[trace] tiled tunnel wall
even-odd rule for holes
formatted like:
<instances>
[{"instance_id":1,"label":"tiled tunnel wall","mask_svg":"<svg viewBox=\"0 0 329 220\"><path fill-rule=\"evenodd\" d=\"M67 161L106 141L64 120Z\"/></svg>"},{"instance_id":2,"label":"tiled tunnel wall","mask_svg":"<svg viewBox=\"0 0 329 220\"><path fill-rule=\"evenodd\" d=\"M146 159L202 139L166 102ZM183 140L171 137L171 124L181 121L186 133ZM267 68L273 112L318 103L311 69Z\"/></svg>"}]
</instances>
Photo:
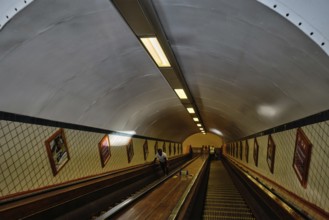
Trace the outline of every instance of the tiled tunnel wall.
<instances>
[{"instance_id":1,"label":"tiled tunnel wall","mask_svg":"<svg viewBox=\"0 0 329 220\"><path fill-rule=\"evenodd\" d=\"M146 161L144 157L143 145L146 139L138 138L133 138L133 143L134 155L130 163L128 163L126 145L122 146L111 146L111 157L104 167L102 167L99 153L98 144L106 134L68 129L64 129L70 160L59 171L55 177L53 175L46 148L45 141L60 128L31 124L0 120L0 199L10 197L14 195L60 184L79 179L104 173L152 161L154 158L154 150L155 140L147 139L149 152ZM174 156L182 153L178 143L170 143L171 149L171 155L169 156L169 142L165 142L168 157ZM163 141L157 141L159 148L163 147Z\"/></svg>"},{"instance_id":2,"label":"tiled tunnel wall","mask_svg":"<svg viewBox=\"0 0 329 220\"><path fill-rule=\"evenodd\" d=\"M270 188L272 188L282 196L299 207L308 212L308 206L302 205L306 203L297 202L293 197L289 196L286 190L299 197L318 207L326 212L329 212L329 125L329 121L326 121L302 127L305 134L312 144L311 158L310 163L306 188L302 186L297 176L293 167L293 162L297 129L293 129L281 132L271 134L273 140L276 146L274 164L274 172L271 173L266 159L267 157L268 135L257 137L257 141L259 145L258 166L256 166L253 158L254 144L254 139L247 139L249 147L248 162L245 155L246 151L246 141L242 140L242 161L239 156L230 155L226 144L224 152L227 157L247 168L253 176L257 177ZM232 145L236 143L240 144L240 141L231 143Z\"/></svg>"}]
</instances>

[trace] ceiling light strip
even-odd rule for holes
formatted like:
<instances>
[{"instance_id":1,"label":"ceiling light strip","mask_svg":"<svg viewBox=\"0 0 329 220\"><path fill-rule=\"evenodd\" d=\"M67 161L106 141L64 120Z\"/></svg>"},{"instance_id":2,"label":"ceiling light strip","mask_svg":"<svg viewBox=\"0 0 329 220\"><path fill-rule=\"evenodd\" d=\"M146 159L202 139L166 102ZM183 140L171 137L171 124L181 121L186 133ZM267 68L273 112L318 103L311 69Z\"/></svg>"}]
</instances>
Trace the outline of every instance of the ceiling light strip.
<instances>
[{"instance_id":1,"label":"ceiling light strip","mask_svg":"<svg viewBox=\"0 0 329 220\"><path fill-rule=\"evenodd\" d=\"M157 65L159 67L169 67L171 66L160 44L157 38L155 37L141 37L140 39L143 44L154 61Z\"/></svg>"},{"instance_id":2,"label":"ceiling light strip","mask_svg":"<svg viewBox=\"0 0 329 220\"><path fill-rule=\"evenodd\" d=\"M185 93L184 89L174 89L174 90L180 99L187 99L186 93Z\"/></svg>"},{"instance_id":3,"label":"ceiling light strip","mask_svg":"<svg viewBox=\"0 0 329 220\"><path fill-rule=\"evenodd\" d=\"M164 31L157 13L152 1L146 0L132 0L128 2L125 0L111 0L131 29L144 47L150 55L164 77L180 99L182 104L187 108L191 108L191 111L188 110L192 117L197 117L199 123L203 125L202 119L186 81L179 65ZM183 90L179 90L184 94L178 94L177 88Z\"/></svg>"}]
</instances>

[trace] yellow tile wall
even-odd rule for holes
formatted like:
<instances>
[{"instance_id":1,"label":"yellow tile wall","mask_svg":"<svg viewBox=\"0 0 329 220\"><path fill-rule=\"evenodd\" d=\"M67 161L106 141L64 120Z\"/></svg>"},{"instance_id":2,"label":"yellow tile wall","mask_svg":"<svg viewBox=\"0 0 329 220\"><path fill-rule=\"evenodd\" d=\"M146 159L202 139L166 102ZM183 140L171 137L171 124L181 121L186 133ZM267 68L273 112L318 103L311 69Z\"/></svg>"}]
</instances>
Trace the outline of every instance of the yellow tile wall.
<instances>
[{"instance_id":1,"label":"yellow tile wall","mask_svg":"<svg viewBox=\"0 0 329 220\"><path fill-rule=\"evenodd\" d=\"M256 172L259 173L289 191L322 209L327 212L329 212L329 121L318 123L302 127L304 132L313 145L309 170L307 188L303 188L298 179L293 168L293 158L297 129L293 129L272 134L272 137L276 145L274 171L273 175L270 171L266 159L267 151L268 135L257 137L258 145L259 143L258 167L255 166L253 155L254 139L248 139L249 149L249 160L247 164L244 154L246 144L243 140L243 159L236 158L229 155L225 152L225 155L231 159L243 164L243 165ZM307 210L307 208L298 203L291 198L288 198L286 194L274 185L263 179L262 181L267 185L277 191L281 196L286 197L290 201L301 208Z\"/></svg>"},{"instance_id":2,"label":"yellow tile wall","mask_svg":"<svg viewBox=\"0 0 329 220\"><path fill-rule=\"evenodd\" d=\"M153 161L154 157L154 140L148 140L149 153L146 162L144 158L143 146L145 139L137 138L133 138L134 154L132 160L128 165L126 146L111 146L111 158L102 169L98 148L98 144L105 134L68 129L64 129L68 150L70 155L70 159L57 175L53 176L45 145L45 141L55 132L60 128L30 124L0 120L0 199L15 194L51 186L86 177L100 174L115 170L148 162ZM158 146L162 147L163 142L158 141ZM166 144L168 152L169 142Z\"/></svg>"}]
</instances>

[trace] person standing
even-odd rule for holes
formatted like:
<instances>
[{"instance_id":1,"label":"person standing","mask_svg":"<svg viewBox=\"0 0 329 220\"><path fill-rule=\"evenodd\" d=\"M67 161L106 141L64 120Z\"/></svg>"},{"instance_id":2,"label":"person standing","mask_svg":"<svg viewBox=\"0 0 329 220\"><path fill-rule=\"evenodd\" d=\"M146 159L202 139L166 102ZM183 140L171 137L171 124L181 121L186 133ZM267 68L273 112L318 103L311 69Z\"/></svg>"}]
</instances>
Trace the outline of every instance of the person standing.
<instances>
[{"instance_id":1,"label":"person standing","mask_svg":"<svg viewBox=\"0 0 329 220\"><path fill-rule=\"evenodd\" d=\"M160 163L160 165L162 169L164 174L167 175L169 174L167 162L167 157L166 153L161 150L163 149L158 149L158 150L155 156L153 163L158 159Z\"/></svg>"}]
</instances>

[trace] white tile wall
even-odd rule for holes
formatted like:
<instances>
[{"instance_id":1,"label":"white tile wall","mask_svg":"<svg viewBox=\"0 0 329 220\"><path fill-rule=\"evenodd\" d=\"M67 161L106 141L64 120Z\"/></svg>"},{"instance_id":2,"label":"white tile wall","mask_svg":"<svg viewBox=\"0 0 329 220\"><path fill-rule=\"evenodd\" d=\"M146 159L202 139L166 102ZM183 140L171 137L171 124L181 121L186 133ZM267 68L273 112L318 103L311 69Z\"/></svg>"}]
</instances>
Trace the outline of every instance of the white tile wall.
<instances>
[{"instance_id":1,"label":"white tile wall","mask_svg":"<svg viewBox=\"0 0 329 220\"><path fill-rule=\"evenodd\" d=\"M266 161L268 135L257 137L259 145L258 167L255 166L253 158L253 153L254 139L248 139L249 149L249 162L247 163L244 156L242 161L227 154L228 157L244 165L250 169L264 176L287 190L327 212L329 212L329 121L325 122L323 122L302 127L302 129L313 145L308 177L308 181L306 189L302 187L296 175L292 165L295 146L296 135L297 129L293 129L282 132L272 134L272 137L276 145L275 162L273 175L270 171ZM309 209L288 196L285 192L263 179L262 181L268 186L272 187L284 197L296 205L304 209L308 212ZM245 150L245 141L243 141L243 155ZM258 176L255 172L254 176Z\"/></svg>"},{"instance_id":2,"label":"white tile wall","mask_svg":"<svg viewBox=\"0 0 329 220\"><path fill-rule=\"evenodd\" d=\"M104 134L68 129L64 129L68 150L71 158L55 177L53 176L46 149L45 142L58 128L29 124L0 120L0 198L11 196L15 194L52 186L74 180L104 173L111 171L152 161L154 158L154 140L148 140L149 153L146 162L144 158L143 146L145 139L133 138L134 154L132 160L128 165L126 146L111 146L111 158L102 169L98 148L98 144ZM157 146L162 147L163 142L159 141ZM169 141L166 146L169 147Z\"/></svg>"}]
</instances>

